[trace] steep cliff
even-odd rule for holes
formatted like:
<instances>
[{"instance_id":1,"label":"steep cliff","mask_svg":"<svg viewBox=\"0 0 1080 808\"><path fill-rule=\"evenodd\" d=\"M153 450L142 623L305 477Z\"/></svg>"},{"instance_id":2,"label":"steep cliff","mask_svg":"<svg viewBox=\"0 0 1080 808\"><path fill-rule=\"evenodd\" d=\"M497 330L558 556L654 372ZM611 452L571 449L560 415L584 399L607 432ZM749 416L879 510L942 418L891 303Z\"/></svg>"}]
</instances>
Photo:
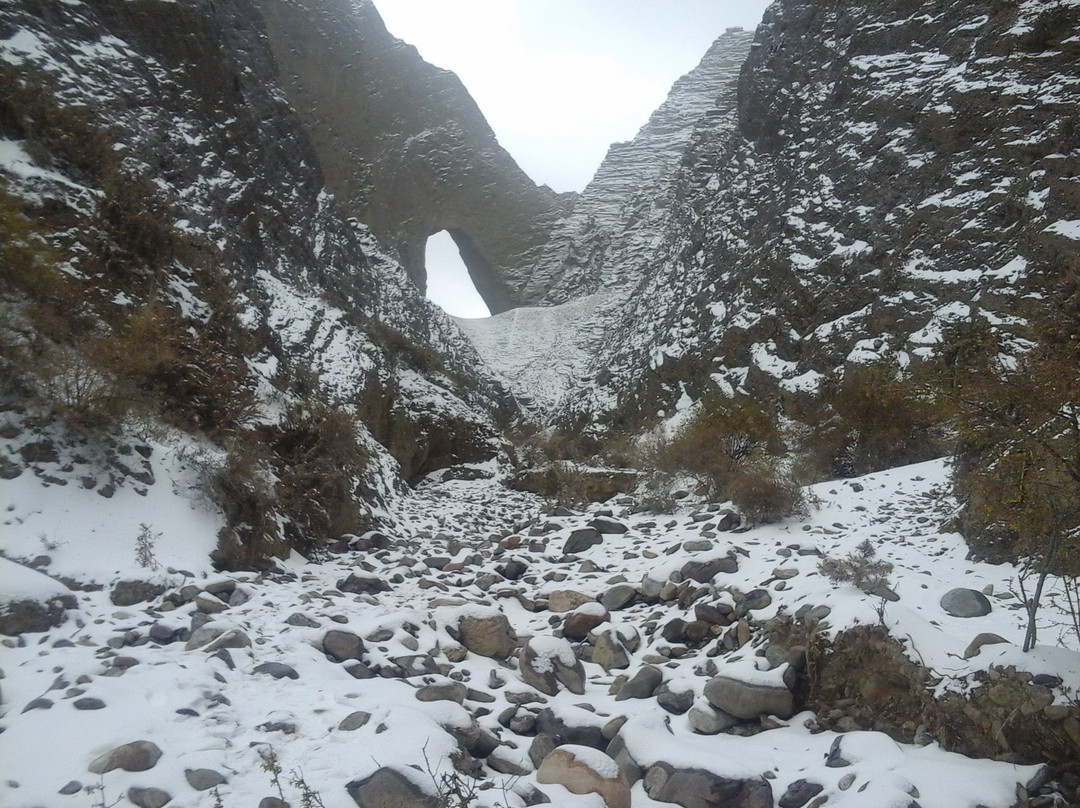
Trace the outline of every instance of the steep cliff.
<instances>
[{"instance_id":1,"label":"steep cliff","mask_svg":"<svg viewBox=\"0 0 1080 808\"><path fill-rule=\"evenodd\" d=\"M478 291L493 313L538 301L529 267L541 257L552 227L572 201L532 182L499 145L481 112L455 75L424 62L414 48L390 36L372 2L261 0L269 39L288 99L301 116L332 191L348 214L367 224L401 264L422 293L426 286L425 247L428 236L447 229L457 244Z\"/></svg>"},{"instance_id":2,"label":"steep cliff","mask_svg":"<svg viewBox=\"0 0 1080 808\"><path fill-rule=\"evenodd\" d=\"M1039 295L1057 267L1076 261L1080 248L1075 225L1080 158L1076 111L1080 96L1080 9L1068 2L935 4L931 2L871 3L846 8L783 0L768 10L739 81L736 126L722 116L702 115L680 168L677 199L663 239L636 273L640 280L612 328L606 328L585 383L566 400L557 420L583 425L645 416L676 403L685 388L695 395L715 383L773 394L814 393L824 373L850 362L882 358L904 364L933 350L947 324L974 318L989 322L1008 343L1010 325L1023 318L1029 295Z\"/></svg>"},{"instance_id":3,"label":"steep cliff","mask_svg":"<svg viewBox=\"0 0 1080 808\"><path fill-rule=\"evenodd\" d=\"M306 533L297 543L322 542L363 527L396 485L442 467L491 459L498 451L497 426L514 418L514 400L485 371L471 346L439 309L429 303L363 223L353 220L326 189L317 152L282 90L258 8L245 0L170 3L142 0L86 4L19 0L0 7L0 143L3 231L3 408L16 420L7 429L19 439L2 447L8 472L24 466L19 447L56 418L123 442L155 422L211 438L225 470L239 475L218 496L226 510L242 498L254 511L287 509L287 487L295 485L294 513L283 514L280 530ZM353 446L337 467L317 469L316 448ZM318 511L322 526L303 532L304 511ZM265 503L249 501L269 479L274 481ZM250 531L254 519L237 512L234 517Z\"/></svg>"},{"instance_id":4,"label":"steep cliff","mask_svg":"<svg viewBox=\"0 0 1080 808\"><path fill-rule=\"evenodd\" d=\"M717 40L696 68L676 82L667 98L630 142L614 144L571 212L558 223L543 254L529 270L529 297L538 299L538 306L516 309L486 320L464 320L457 323L472 339L485 361L513 387L516 397L542 419L549 418L565 397L578 397L592 385L587 367L604 349L604 343L623 330L625 314L641 284L653 273L661 256L675 238L673 214L682 199L680 167L700 121L707 119L720 131L736 127L736 81L750 48L752 33L732 28Z\"/></svg>"}]
</instances>

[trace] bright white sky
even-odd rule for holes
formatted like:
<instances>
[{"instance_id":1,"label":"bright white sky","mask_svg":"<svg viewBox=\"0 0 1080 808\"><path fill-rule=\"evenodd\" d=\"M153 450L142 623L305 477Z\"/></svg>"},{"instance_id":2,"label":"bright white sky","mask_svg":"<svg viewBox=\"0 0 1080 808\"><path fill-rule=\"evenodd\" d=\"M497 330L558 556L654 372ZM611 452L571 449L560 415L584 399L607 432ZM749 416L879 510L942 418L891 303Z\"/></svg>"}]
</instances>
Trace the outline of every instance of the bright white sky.
<instances>
[{"instance_id":1,"label":"bright white sky","mask_svg":"<svg viewBox=\"0 0 1080 808\"><path fill-rule=\"evenodd\" d=\"M416 46L425 60L456 73L474 97L501 143L534 180L560 191L583 190L612 143L631 139L665 97L675 80L696 66L712 42L729 26L756 27L769 0L429 0L374 0L391 34ZM452 298L460 294L463 278L443 279L447 247L455 260L457 256L448 235L438 250L436 237L429 241L429 297L457 316L487 316L483 303L458 305Z\"/></svg>"}]
</instances>

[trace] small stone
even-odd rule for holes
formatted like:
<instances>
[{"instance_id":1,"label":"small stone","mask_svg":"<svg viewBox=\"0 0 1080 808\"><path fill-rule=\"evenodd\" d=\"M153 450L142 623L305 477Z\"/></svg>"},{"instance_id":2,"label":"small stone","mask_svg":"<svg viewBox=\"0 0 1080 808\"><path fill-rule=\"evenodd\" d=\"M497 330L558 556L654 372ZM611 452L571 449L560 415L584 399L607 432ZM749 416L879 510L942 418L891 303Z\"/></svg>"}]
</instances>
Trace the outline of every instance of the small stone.
<instances>
[{"instance_id":1,"label":"small stone","mask_svg":"<svg viewBox=\"0 0 1080 808\"><path fill-rule=\"evenodd\" d=\"M73 703L74 709L83 710L97 710L105 708L105 702L97 698L86 697L75 700Z\"/></svg>"},{"instance_id":2,"label":"small stone","mask_svg":"<svg viewBox=\"0 0 1080 808\"><path fill-rule=\"evenodd\" d=\"M58 793L62 795L72 795L81 791L83 787L80 781L72 780L60 789Z\"/></svg>"},{"instance_id":3,"label":"small stone","mask_svg":"<svg viewBox=\"0 0 1080 808\"><path fill-rule=\"evenodd\" d=\"M984 616L990 613L992 609L992 605L985 595L975 590L964 588L955 588L946 593L940 600L940 607L953 617L964 618L971 618Z\"/></svg>"},{"instance_id":4,"label":"small stone","mask_svg":"<svg viewBox=\"0 0 1080 808\"><path fill-rule=\"evenodd\" d=\"M198 769L186 769L184 773L188 784L194 789L198 791L205 791L220 785L227 783L227 778L217 771L207 768L202 768Z\"/></svg>"},{"instance_id":5,"label":"small stone","mask_svg":"<svg viewBox=\"0 0 1080 808\"><path fill-rule=\"evenodd\" d=\"M276 679L288 678L294 680L299 678L297 671L290 666L282 663L274 662L266 662L258 665L253 668L253 673L264 674L271 676Z\"/></svg>"},{"instance_id":6,"label":"small stone","mask_svg":"<svg viewBox=\"0 0 1080 808\"><path fill-rule=\"evenodd\" d=\"M987 645L1008 643L1008 640L994 633L988 632L984 632L977 635L966 648L963 654L963 659L969 659L979 654L982 647Z\"/></svg>"},{"instance_id":7,"label":"small stone","mask_svg":"<svg viewBox=\"0 0 1080 808\"><path fill-rule=\"evenodd\" d=\"M162 755L160 748L150 741L140 740L119 746L100 756L90 763L88 770L95 774L103 774L118 768L130 772L139 772L148 770L154 767Z\"/></svg>"},{"instance_id":8,"label":"small stone","mask_svg":"<svg viewBox=\"0 0 1080 808\"><path fill-rule=\"evenodd\" d=\"M337 728L341 731L354 731L363 727L371 720L371 713L363 711L354 711L344 718L339 724Z\"/></svg>"},{"instance_id":9,"label":"small stone","mask_svg":"<svg viewBox=\"0 0 1080 808\"><path fill-rule=\"evenodd\" d=\"M318 628L320 624L315 620L300 613L294 613L285 620L286 624L299 627L314 628Z\"/></svg>"},{"instance_id":10,"label":"small stone","mask_svg":"<svg viewBox=\"0 0 1080 808\"><path fill-rule=\"evenodd\" d=\"M152 787L148 788L130 787L127 793L128 800L139 808L161 808L170 802L172 798L169 793L161 789Z\"/></svg>"}]
</instances>

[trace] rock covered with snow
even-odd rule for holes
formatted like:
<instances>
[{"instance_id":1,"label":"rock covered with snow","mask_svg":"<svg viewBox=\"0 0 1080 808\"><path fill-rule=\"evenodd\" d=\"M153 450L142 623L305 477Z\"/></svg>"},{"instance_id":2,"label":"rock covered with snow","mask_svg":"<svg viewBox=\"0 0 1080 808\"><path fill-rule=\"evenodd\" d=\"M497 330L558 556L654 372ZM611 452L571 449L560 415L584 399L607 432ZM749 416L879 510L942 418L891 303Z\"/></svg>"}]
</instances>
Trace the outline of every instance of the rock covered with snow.
<instances>
[{"instance_id":1,"label":"rock covered with snow","mask_svg":"<svg viewBox=\"0 0 1080 808\"><path fill-rule=\"evenodd\" d=\"M543 784L559 784L574 794L599 794L608 808L630 808L631 798L629 785L622 775L616 762L605 754L593 748L568 744L560 746L546 756L537 772L537 782Z\"/></svg>"}]
</instances>

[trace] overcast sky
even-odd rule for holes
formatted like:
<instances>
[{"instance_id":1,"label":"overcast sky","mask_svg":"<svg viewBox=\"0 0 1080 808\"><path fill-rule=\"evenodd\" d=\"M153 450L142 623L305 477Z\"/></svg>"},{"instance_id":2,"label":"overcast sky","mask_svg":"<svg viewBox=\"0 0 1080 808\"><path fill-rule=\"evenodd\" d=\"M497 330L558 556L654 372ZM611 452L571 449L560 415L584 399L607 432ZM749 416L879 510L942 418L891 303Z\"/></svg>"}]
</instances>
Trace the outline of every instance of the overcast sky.
<instances>
[{"instance_id":1,"label":"overcast sky","mask_svg":"<svg viewBox=\"0 0 1080 808\"><path fill-rule=\"evenodd\" d=\"M501 143L535 182L563 191L584 189L612 143L631 139L665 97L675 80L696 66L712 42L729 26L756 27L768 0L374 0L390 32L417 47L424 60L457 73L475 99ZM484 316L486 309L473 306L455 312L440 287L443 250L429 250L429 296L458 316ZM461 280L449 280L451 295L461 284Z\"/></svg>"}]
</instances>

